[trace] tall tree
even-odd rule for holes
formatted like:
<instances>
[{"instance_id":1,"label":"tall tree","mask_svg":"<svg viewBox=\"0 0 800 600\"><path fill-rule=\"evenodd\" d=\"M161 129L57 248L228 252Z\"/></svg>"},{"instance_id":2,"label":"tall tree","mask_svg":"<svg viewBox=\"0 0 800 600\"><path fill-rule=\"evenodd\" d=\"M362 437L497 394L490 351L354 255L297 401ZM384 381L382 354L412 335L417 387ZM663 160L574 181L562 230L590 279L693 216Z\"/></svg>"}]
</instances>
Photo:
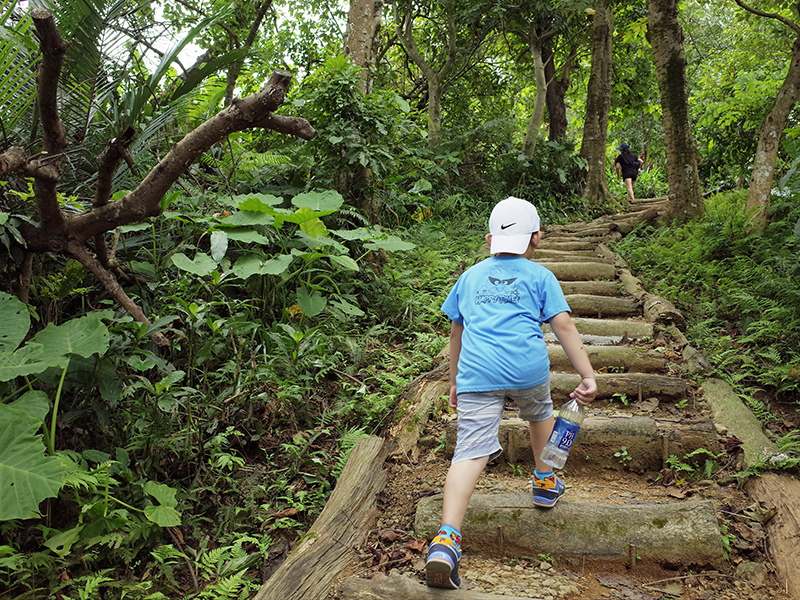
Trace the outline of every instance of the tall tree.
<instances>
[{"instance_id":1,"label":"tall tree","mask_svg":"<svg viewBox=\"0 0 800 600\"><path fill-rule=\"evenodd\" d=\"M454 69L457 55L457 28L455 18L455 6L449 1L443 7L443 14L445 39L441 45L446 47L446 52L438 71L423 55L414 38L414 24L418 14L412 1L398 1L395 5L395 17L397 28L397 34L407 54L423 74L427 84L428 94L428 142L430 146L438 146L442 140L441 105L445 80Z\"/></svg>"},{"instance_id":2,"label":"tall tree","mask_svg":"<svg viewBox=\"0 0 800 600\"><path fill-rule=\"evenodd\" d=\"M666 218L685 221L703 213L704 207L698 169L697 154L689 111L683 29L678 21L678 0L649 0L648 11L648 29L660 95L665 135L666 158L669 189L669 207Z\"/></svg>"},{"instance_id":3,"label":"tall tree","mask_svg":"<svg viewBox=\"0 0 800 600\"><path fill-rule=\"evenodd\" d=\"M363 68L362 77L362 82L359 87L363 93L368 93L372 90L373 71L375 52L384 4L383 0L351 0L348 16L348 20L344 43L344 51L349 60L358 66Z\"/></svg>"},{"instance_id":4,"label":"tall tree","mask_svg":"<svg viewBox=\"0 0 800 600\"><path fill-rule=\"evenodd\" d=\"M781 139L790 114L800 96L800 26L781 14L765 12L749 6L741 0L735 0L740 7L754 14L768 18L776 19L791 29L797 36L792 46L790 62L787 73L773 104L763 121L759 133L746 207L757 223L765 223L770 202L773 178ZM800 3L796 3L794 11L800 11Z\"/></svg>"},{"instance_id":5,"label":"tall tree","mask_svg":"<svg viewBox=\"0 0 800 600\"><path fill-rule=\"evenodd\" d=\"M591 34L592 56L592 65L587 90L586 113L580 155L587 163L583 195L591 205L600 205L611 196L607 183L605 165L608 116L610 102L612 58L613 14L607 0L598 0L594 6L594 14Z\"/></svg>"},{"instance_id":6,"label":"tall tree","mask_svg":"<svg viewBox=\"0 0 800 600\"><path fill-rule=\"evenodd\" d=\"M556 65L556 54L550 42L543 45L544 74L547 85L546 95L545 99L548 118L548 139L552 141L560 141L566 136L568 124L565 98L570 84L570 75L574 62L574 54L572 48L568 48L568 55L559 69Z\"/></svg>"}]
</instances>

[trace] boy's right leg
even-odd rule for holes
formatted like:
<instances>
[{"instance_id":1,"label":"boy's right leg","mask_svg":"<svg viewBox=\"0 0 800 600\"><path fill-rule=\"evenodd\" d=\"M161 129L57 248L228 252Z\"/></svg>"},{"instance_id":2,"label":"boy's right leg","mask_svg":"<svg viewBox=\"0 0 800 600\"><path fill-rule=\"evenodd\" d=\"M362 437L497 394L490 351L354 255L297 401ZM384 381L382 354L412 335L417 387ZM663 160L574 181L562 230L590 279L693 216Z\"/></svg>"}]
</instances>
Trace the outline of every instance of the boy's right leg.
<instances>
[{"instance_id":1,"label":"boy's right leg","mask_svg":"<svg viewBox=\"0 0 800 600\"><path fill-rule=\"evenodd\" d=\"M536 466L532 479L533 493L533 502L538 506L546 508L553 507L565 492L565 486L563 482L553 471L552 467L540 458L545 445L553 430L554 418L550 418L539 422L529 422L529 429L532 447L534 454Z\"/></svg>"},{"instance_id":2,"label":"boy's right leg","mask_svg":"<svg viewBox=\"0 0 800 600\"><path fill-rule=\"evenodd\" d=\"M465 460L451 464L445 483L443 505L442 525L437 536L433 539L429 547L426 565L426 578L428 586L455 589L460 585L458 570L461 553L461 539L460 530L468 504L478 479L487 464L489 456Z\"/></svg>"}]
</instances>

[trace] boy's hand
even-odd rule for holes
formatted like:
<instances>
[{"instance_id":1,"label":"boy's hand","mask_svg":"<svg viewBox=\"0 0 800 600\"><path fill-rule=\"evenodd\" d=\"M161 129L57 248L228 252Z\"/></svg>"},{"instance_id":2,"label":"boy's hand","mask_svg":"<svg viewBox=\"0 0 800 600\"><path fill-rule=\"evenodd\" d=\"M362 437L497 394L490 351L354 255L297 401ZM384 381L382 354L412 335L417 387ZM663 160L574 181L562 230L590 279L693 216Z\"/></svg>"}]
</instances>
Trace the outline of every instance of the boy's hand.
<instances>
[{"instance_id":1,"label":"boy's hand","mask_svg":"<svg viewBox=\"0 0 800 600\"><path fill-rule=\"evenodd\" d=\"M584 377L578 387L570 394L570 398L575 399L580 406L585 406L592 402L596 398L597 392L597 385L594 377Z\"/></svg>"},{"instance_id":2,"label":"boy's hand","mask_svg":"<svg viewBox=\"0 0 800 600\"><path fill-rule=\"evenodd\" d=\"M450 389L449 400L449 407L457 411L457 400L456 389L457 391L456 385L451 385Z\"/></svg>"}]
</instances>

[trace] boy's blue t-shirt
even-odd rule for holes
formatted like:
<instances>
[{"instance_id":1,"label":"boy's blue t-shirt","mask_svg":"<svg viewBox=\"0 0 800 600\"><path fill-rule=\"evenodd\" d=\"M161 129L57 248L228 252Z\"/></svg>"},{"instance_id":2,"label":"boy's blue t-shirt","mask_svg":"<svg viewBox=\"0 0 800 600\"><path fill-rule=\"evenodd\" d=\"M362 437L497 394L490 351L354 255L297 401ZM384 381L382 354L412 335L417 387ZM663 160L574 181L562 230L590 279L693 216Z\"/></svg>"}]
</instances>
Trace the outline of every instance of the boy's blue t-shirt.
<instances>
[{"instance_id":1,"label":"boy's blue t-shirt","mask_svg":"<svg viewBox=\"0 0 800 600\"><path fill-rule=\"evenodd\" d=\"M549 375L549 358L540 325L560 312L571 312L556 277L544 267L521 256L492 256L467 270L457 281L441 308L450 319L464 326L456 383L458 393L528 388L543 383Z\"/></svg>"}]
</instances>

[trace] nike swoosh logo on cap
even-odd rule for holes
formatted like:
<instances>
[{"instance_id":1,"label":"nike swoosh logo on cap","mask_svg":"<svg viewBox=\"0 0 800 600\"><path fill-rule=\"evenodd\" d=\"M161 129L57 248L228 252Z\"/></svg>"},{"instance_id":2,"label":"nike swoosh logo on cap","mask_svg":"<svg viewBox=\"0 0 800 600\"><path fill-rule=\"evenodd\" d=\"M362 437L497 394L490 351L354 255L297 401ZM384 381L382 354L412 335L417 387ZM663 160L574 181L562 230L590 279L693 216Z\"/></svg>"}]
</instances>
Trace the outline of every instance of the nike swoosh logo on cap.
<instances>
[{"instance_id":1,"label":"nike swoosh logo on cap","mask_svg":"<svg viewBox=\"0 0 800 600\"><path fill-rule=\"evenodd\" d=\"M503 225L501 225L499 229L504 230L514 225L516 225L516 222L512 222L514 223Z\"/></svg>"}]
</instances>

